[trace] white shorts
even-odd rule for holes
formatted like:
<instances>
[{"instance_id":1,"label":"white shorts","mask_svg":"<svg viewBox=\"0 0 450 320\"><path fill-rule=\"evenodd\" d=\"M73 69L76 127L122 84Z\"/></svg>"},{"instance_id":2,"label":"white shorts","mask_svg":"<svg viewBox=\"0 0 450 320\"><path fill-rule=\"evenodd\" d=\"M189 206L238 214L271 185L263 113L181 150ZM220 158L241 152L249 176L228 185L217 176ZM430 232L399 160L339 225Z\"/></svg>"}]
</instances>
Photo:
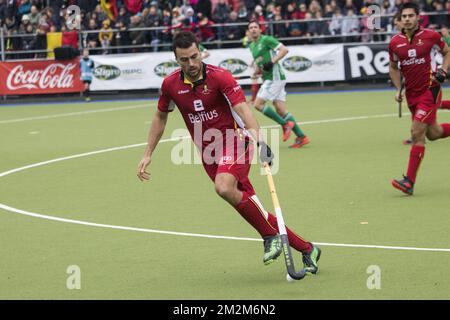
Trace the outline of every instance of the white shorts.
<instances>
[{"instance_id":1,"label":"white shorts","mask_svg":"<svg viewBox=\"0 0 450 320\"><path fill-rule=\"evenodd\" d=\"M257 98L260 98L266 101L272 101L276 100L285 102L286 100L286 93L285 89L286 81L284 80L270 81L272 80L265 80L261 86L257 94Z\"/></svg>"}]
</instances>

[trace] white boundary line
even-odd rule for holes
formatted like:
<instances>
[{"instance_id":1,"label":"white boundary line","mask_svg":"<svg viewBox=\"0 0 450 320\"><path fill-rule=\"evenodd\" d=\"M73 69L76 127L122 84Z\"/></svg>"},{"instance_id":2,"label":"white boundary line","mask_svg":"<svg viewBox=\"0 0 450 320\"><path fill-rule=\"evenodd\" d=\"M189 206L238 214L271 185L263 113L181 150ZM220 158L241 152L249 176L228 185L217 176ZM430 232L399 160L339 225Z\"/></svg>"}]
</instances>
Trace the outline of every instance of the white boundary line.
<instances>
[{"instance_id":1,"label":"white boundary line","mask_svg":"<svg viewBox=\"0 0 450 320\"><path fill-rule=\"evenodd\" d=\"M103 228L140 232L164 234L182 236L198 237L230 240L251 241L263 241L260 239L252 238L224 236L190 233L130 227L96 223L45 215L19 209L0 203L0 209L11 212L32 217L54 221ZM0 178L14 173L41 166L57 162L78 158L114 151L123 150L143 146L147 143L139 143L130 145L111 148L90 152L64 157L54 159L25 166L0 173ZM394 250L424 251L441 252L450 252L450 249L440 248L423 248L413 247L391 246L370 245L350 244L326 243L315 242L316 244L324 246L349 247L354 248L370 248ZM383 115L363 116L312 121L300 123L303 125L349 121L369 119L393 117L397 114L381 114ZM174 141L191 138L189 136L180 137L160 140L159 143ZM277 127L279 126L268 126L264 128Z\"/></svg>"},{"instance_id":2,"label":"white boundary line","mask_svg":"<svg viewBox=\"0 0 450 320\"><path fill-rule=\"evenodd\" d=\"M152 105L150 100L149 103L143 104L134 105L125 107L118 107L112 108L96 109L92 110L75 112L41 116L14 119L4 120L0 120L0 124L5 124L23 122L28 121L41 120L57 118L75 116L81 115L98 113L107 112L118 111L149 107L153 106Z\"/></svg>"}]
</instances>

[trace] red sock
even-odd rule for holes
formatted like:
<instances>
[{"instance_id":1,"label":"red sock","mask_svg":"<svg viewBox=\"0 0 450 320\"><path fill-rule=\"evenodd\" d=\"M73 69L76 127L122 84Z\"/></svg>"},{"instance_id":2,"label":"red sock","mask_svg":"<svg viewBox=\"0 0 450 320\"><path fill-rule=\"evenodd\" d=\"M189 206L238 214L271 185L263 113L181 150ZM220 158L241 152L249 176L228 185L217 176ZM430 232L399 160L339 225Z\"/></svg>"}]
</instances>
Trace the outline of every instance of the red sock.
<instances>
[{"instance_id":1,"label":"red sock","mask_svg":"<svg viewBox=\"0 0 450 320\"><path fill-rule=\"evenodd\" d=\"M259 85L257 83L253 83L251 86L251 92L252 96L251 97L251 101L254 101L255 100L259 89Z\"/></svg>"},{"instance_id":2,"label":"red sock","mask_svg":"<svg viewBox=\"0 0 450 320\"><path fill-rule=\"evenodd\" d=\"M440 108L443 109L450 109L450 100L443 100L441 103L441 104Z\"/></svg>"},{"instance_id":3,"label":"red sock","mask_svg":"<svg viewBox=\"0 0 450 320\"><path fill-rule=\"evenodd\" d=\"M450 123L443 123L445 124L441 124L441 126L443 130L443 134L441 138L446 138L450 136Z\"/></svg>"},{"instance_id":4,"label":"red sock","mask_svg":"<svg viewBox=\"0 0 450 320\"><path fill-rule=\"evenodd\" d=\"M290 246L300 252L304 252L309 253L312 249L312 244L308 242L293 232L286 226L286 229L289 241ZM278 230L277 217L270 213L268 215L268 220L271 225Z\"/></svg>"},{"instance_id":5,"label":"red sock","mask_svg":"<svg viewBox=\"0 0 450 320\"><path fill-rule=\"evenodd\" d=\"M243 197L241 201L235 208L246 221L251 225L259 232L262 237L273 236L277 234L277 230L272 227L270 223L266 220L265 216L261 209L252 201L251 201L249 197L249 193L243 192Z\"/></svg>"},{"instance_id":6,"label":"red sock","mask_svg":"<svg viewBox=\"0 0 450 320\"><path fill-rule=\"evenodd\" d=\"M414 184L416 180L416 176L421 162L424 156L425 151L425 147L421 146L413 145L411 148L408 167L407 176Z\"/></svg>"}]
</instances>

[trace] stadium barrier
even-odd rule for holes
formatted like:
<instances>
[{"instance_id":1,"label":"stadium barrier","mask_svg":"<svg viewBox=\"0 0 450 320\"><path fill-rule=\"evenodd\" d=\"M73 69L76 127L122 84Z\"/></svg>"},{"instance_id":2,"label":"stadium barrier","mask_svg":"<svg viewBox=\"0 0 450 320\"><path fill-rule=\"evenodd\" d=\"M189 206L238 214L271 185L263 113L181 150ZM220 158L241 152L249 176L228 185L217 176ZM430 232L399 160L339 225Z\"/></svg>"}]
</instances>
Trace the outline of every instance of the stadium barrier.
<instances>
[{"instance_id":1,"label":"stadium barrier","mask_svg":"<svg viewBox=\"0 0 450 320\"><path fill-rule=\"evenodd\" d=\"M343 81L382 79L389 79L389 57L387 44L378 44L341 44L290 46L288 55L279 62L286 75L286 83L338 82ZM171 51L151 53L126 54L118 55L91 55L95 65L91 87L91 91L109 91L159 89L164 78L179 67ZM6 62L0 62L0 95L36 94L49 93L80 92L83 87L80 81L79 58L67 61L41 60ZM220 49L210 50L211 55L204 62L228 69L238 79L242 77L251 76L253 72L251 55L249 49L240 48L236 49ZM251 78L237 80L242 85L251 84ZM442 63L442 56L436 52L436 63Z\"/></svg>"}]
</instances>

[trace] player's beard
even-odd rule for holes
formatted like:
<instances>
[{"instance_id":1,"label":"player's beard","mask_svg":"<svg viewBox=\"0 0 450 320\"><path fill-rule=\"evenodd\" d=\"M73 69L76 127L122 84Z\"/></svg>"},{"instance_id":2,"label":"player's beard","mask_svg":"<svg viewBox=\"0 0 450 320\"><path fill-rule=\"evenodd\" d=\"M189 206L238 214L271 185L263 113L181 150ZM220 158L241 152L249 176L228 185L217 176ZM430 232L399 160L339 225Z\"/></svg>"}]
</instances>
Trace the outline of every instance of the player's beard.
<instances>
[{"instance_id":1,"label":"player's beard","mask_svg":"<svg viewBox=\"0 0 450 320\"><path fill-rule=\"evenodd\" d=\"M202 69L201 64L200 66L194 67L189 67L187 74L189 75L190 80L194 81L198 80L199 77L201 73Z\"/></svg>"}]
</instances>

